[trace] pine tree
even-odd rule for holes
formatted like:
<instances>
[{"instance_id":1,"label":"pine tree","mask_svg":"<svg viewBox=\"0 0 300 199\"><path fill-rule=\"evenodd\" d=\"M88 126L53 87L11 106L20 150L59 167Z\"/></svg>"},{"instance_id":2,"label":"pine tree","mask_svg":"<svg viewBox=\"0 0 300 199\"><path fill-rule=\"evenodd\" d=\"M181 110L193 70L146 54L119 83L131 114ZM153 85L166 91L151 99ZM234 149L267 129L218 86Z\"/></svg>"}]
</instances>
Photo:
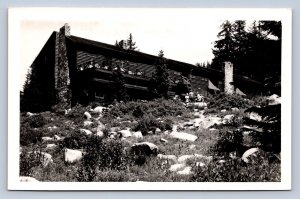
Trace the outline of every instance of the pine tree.
<instances>
[{"instance_id":1,"label":"pine tree","mask_svg":"<svg viewBox=\"0 0 300 199\"><path fill-rule=\"evenodd\" d=\"M152 76L151 80L150 81L150 85L149 90L152 95L153 98L159 98L164 97L162 98L167 98L169 97L168 93L170 85L169 74L167 68L167 61L165 57L164 59L164 51L162 50L160 50L158 55L158 59L156 64L156 68L155 72Z\"/></svg>"},{"instance_id":2,"label":"pine tree","mask_svg":"<svg viewBox=\"0 0 300 199\"><path fill-rule=\"evenodd\" d=\"M133 38L131 33L130 32L129 38L128 38L126 43L127 45L127 49L130 50L134 50L138 47L136 47L136 42L133 41Z\"/></svg>"},{"instance_id":3,"label":"pine tree","mask_svg":"<svg viewBox=\"0 0 300 199\"><path fill-rule=\"evenodd\" d=\"M125 80L122 72L121 71L120 66L117 66L117 70L113 71L112 78L114 82L113 85L113 92L114 98L118 100L119 101L127 101L129 98L126 87L125 86Z\"/></svg>"}]
</instances>

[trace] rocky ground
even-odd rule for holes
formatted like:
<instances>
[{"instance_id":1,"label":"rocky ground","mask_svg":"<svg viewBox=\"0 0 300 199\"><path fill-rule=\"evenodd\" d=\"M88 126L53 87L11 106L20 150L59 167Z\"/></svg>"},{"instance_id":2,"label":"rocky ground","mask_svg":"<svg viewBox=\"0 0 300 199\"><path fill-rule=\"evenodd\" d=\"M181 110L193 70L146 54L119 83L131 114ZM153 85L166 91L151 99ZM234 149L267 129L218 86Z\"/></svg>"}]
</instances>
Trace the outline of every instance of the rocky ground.
<instances>
[{"instance_id":1,"label":"rocky ground","mask_svg":"<svg viewBox=\"0 0 300 199\"><path fill-rule=\"evenodd\" d=\"M272 112L267 114L269 109L278 111L280 119L280 98L274 95L267 98L262 96L259 100L222 97L208 99L201 96L187 96L184 102L180 100L163 100L131 102L122 102L106 107L94 105L86 107L78 106L62 112L21 113L20 152L20 181L27 181L166 181L170 182L179 181L280 181L280 150L277 146L278 140L280 146L280 127L273 125L281 122L271 118ZM267 143L265 136L270 134L273 140ZM279 138L273 135L279 130Z\"/></svg>"}]
</instances>

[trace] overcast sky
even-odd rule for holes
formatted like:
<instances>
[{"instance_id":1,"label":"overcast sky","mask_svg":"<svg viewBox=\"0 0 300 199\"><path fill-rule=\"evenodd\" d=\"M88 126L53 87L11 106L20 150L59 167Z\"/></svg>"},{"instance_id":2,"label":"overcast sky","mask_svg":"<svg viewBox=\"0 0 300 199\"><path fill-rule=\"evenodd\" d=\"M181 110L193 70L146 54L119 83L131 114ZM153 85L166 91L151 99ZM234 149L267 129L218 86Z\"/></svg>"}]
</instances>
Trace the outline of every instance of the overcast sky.
<instances>
[{"instance_id":1,"label":"overcast sky","mask_svg":"<svg viewBox=\"0 0 300 199\"><path fill-rule=\"evenodd\" d=\"M138 48L142 52L154 55L158 54L159 50L164 50L166 59L168 58L193 64L211 61L213 57L212 50L213 46L213 42L217 40L217 34L220 30L220 26L223 21L227 19L241 19L228 10L190 9L93 9L89 10L77 9L68 9L70 10L55 8L57 9L24 9L20 11L22 18L20 25L20 63L22 67L20 74L20 86L22 87L29 67L36 57L53 31L58 31L61 26L65 23L69 23L71 30L71 35L77 36L114 45L116 40L127 39L131 32ZM253 17L250 12L246 18ZM241 10L240 15L244 13Z\"/></svg>"}]
</instances>

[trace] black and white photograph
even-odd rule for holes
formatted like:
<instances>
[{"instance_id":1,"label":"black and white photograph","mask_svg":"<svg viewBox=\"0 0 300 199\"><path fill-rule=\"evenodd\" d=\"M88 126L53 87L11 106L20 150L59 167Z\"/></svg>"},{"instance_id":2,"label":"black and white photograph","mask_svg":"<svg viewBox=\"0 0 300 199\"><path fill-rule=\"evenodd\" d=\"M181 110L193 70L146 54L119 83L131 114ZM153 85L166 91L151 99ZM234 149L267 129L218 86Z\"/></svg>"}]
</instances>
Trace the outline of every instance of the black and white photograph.
<instances>
[{"instance_id":1,"label":"black and white photograph","mask_svg":"<svg viewBox=\"0 0 300 199\"><path fill-rule=\"evenodd\" d=\"M291 20L291 9L258 9L144 8L10 8L9 16L8 118L8 188L12 190L287 190L291 189Z\"/></svg>"}]
</instances>

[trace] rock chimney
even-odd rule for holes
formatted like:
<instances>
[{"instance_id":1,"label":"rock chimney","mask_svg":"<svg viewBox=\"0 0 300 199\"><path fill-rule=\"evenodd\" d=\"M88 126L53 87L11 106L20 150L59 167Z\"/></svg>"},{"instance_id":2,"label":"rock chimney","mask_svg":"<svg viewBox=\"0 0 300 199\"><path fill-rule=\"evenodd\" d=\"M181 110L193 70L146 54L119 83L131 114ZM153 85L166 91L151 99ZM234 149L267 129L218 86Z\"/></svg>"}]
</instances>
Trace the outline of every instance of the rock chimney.
<instances>
[{"instance_id":1,"label":"rock chimney","mask_svg":"<svg viewBox=\"0 0 300 199\"><path fill-rule=\"evenodd\" d=\"M56 33L55 50L55 81L56 99L56 103L55 103L58 107L60 109L67 109L71 107L71 99L70 80L69 67L67 55L66 36L70 36L70 27L67 23L62 27L60 28L59 32Z\"/></svg>"},{"instance_id":2,"label":"rock chimney","mask_svg":"<svg viewBox=\"0 0 300 199\"><path fill-rule=\"evenodd\" d=\"M233 64L230 62L225 62L224 73L224 90L225 94L234 94L233 76Z\"/></svg>"}]
</instances>

